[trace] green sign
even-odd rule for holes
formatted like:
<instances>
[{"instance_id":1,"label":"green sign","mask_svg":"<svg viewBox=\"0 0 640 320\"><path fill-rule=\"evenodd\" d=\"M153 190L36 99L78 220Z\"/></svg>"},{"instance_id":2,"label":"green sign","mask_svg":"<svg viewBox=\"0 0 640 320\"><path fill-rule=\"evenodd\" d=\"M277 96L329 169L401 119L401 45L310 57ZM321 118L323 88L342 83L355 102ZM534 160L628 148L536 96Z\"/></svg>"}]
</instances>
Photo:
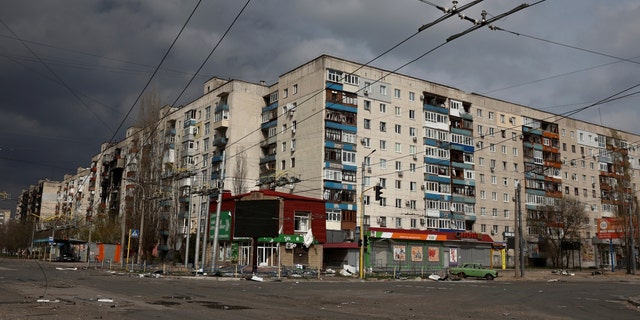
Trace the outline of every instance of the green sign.
<instances>
[{"instance_id":1,"label":"green sign","mask_svg":"<svg viewBox=\"0 0 640 320\"><path fill-rule=\"evenodd\" d=\"M218 233L218 240L230 240L231 228L231 211L221 211L220 214ZM217 213L212 213L211 215L209 228L210 232L210 240L213 241L215 234L214 235L215 229L216 219Z\"/></svg>"},{"instance_id":2,"label":"green sign","mask_svg":"<svg viewBox=\"0 0 640 320\"><path fill-rule=\"evenodd\" d=\"M304 236L300 235L291 235L279 234L278 237L273 238L269 237L262 237L258 238L258 242L269 243L304 243Z\"/></svg>"}]
</instances>

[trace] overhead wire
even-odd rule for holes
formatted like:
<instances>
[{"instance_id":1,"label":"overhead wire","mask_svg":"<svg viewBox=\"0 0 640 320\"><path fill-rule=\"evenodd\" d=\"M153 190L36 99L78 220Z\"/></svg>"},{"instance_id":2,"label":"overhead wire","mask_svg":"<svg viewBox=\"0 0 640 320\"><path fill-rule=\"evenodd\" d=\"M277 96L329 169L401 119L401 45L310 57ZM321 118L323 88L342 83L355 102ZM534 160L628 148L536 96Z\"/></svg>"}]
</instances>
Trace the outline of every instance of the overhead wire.
<instances>
[{"instance_id":1,"label":"overhead wire","mask_svg":"<svg viewBox=\"0 0 640 320\"><path fill-rule=\"evenodd\" d=\"M80 98L78 92L74 89L54 70L43 60L40 57L26 42L22 41L20 37L14 32L12 28L7 25L1 18L0 23L16 38L17 38L26 49L43 65L48 72L52 74L56 82L62 86L83 106L90 112L92 113L97 120L103 124L107 128L111 127L97 114L88 106L84 100Z\"/></svg>"},{"instance_id":2,"label":"overhead wire","mask_svg":"<svg viewBox=\"0 0 640 320\"><path fill-rule=\"evenodd\" d=\"M349 73L353 74L365 67L369 66L372 63L393 50L410 40L429 27L435 25L434 23L430 23L428 27L423 26L417 31L373 58L363 64L359 65L355 70ZM307 98L298 103L297 106L303 105L313 99L317 96L325 92L325 88L324 88L313 93ZM226 146L229 147L247 138L253 134L261 130L261 128L259 127L233 142L230 143ZM434 51L444 44L443 44L429 51L417 58L386 75L387 76L411 63L416 61L423 57L429 53ZM456 12L461 12L484 0L477 0L456 9ZM326 108L326 106L321 108L307 117L299 121L298 124L305 121L314 116L323 112ZM440 22L447 18L454 16L449 13L445 13L445 15L435 20L436 21ZM381 77L371 84L375 84L385 78ZM260 143L256 143L256 144L249 146L249 148L260 145ZM283 114L279 114L276 119L286 115ZM365 89L363 87L355 92L359 92ZM338 103L331 103L332 106ZM283 132L281 131L276 134L280 134ZM233 155L230 156L232 159Z\"/></svg>"},{"instance_id":3,"label":"overhead wire","mask_svg":"<svg viewBox=\"0 0 640 320\"><path fill-rule=\"evenodd\" d=\"M171 44L164 54L160 61L136 98L115 131L109 142L113 142L118 132L122 127L127 119L146 90L147 89L162 65L166 59L189 22L197 10L197 9L203 0L198 0L198 1L185 22L184 23L178 33L174 38Z\"/></svg>"},{"instance_id":4,"label":"overhead wire","mask_svg":"<svg viewBox=\"0 0 640 320\"><path fill-rule=\"evenodd\" d=\"M457 35L456 37L452 38L451 37L441 44L427 51L416 58L409 61L393 70L386 73L382 76L376 79L372 84L379 82L389 75L393 74L407 66L417 61L436 50L445 45L451 41L479 28L472 28L472 30L468 30L464 32ZM503 14L499 15L493 18L486 21L485 25L505 17L530 6L521 5ZM327 107L324 107L319 110L304 118L298 122L298 124L306 120L307 120L323 111ZM354 73L367 65L365 64L360 67L351 73ZM322 90L312 96L325 92L324 87ZM364 87L356 91L356 93L366 89ZM253 147L260 144L256 142L256 144L249 147ZM414 155L408 155L402 157L411 157ZM309 101L311 98L303 101L304 102ZM546 0L543 0L536 3L537 4ZM410 38L416 35L414 33ZM403 42L407 41L409 39L405 39ZM332 104L336 104L337 102L332 102ZM278 134L283 132L281 130ZM421 31L423 30L419 30L418 33ZM374 60L378 58L377 56Z\"/></svg>"}]
</instances>

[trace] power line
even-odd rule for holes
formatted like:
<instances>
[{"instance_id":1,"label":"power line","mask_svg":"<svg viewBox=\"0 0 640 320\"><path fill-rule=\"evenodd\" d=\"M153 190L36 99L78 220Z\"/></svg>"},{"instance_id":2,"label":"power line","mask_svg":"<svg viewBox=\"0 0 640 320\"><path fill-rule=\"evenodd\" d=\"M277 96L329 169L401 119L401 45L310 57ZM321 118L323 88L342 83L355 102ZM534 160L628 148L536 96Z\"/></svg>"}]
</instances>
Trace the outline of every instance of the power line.
<instances>
[{"instance_id":1,"label":"power line","mask_svg":"<svg viewBox=\"0 0 640 320\"><path fill-rule=\"evenodd\" d=\"M71 93L74 98L80 102L83 106L95 116L97 120L101 122L107 129L110 126L99 116L92 110L89 107L80 97L79 95L65 80L46 63L42 60L39 56L26 42L22 41L20 37L0 18L0 23L16 38L17 38L26 49L47 69L47 71L51 73L55 79L55 81L61 85Z\"/></svg>"},{"instance_id":2,"label":"power line","mask_svg":"<svg viewBox=\"0 0 640 320\"><path fill-rule=\"evenodd\" d=\"M218 41L193 75L179 95L177 96L172 105L175 105L180 98L184 93L201 70L216 50L239 18L251 1L252 0L247 0L245 4L238 13L234 19L228 27L222 36Z\"/></svg>"},{"instance_id":3,"label":"power line","mask_svg":"<svg viewBox=\"0 0 640 320\"><path fill-rule=\"evenodd\" d=\"M180 36L195 13L200 4L203 0L199 0L176 36L171 44L169 48L168 48L145 85L138 95L119 125L115 131L110 141L111 143L115 138L115 137L124 124L126 120L146 90L157 73L161 66L164 62Z\"/></svg>"},{"instance_id":4,"label":"power line","mask_svg":"<svg viewBox=\"0 0 640 320\"><path fill-rule=\"evenodd\" d=\"M361 65L350 73L355 73L394 49L413 38L426 29L436 24L435 21L438 23L452 16L449 12L442 17L437 19L433 22L419 28L418 31L398 43L367 62ZM397 68L374 81L371 84L377 83L386 77L397 72L399 70L431 53L446 44L448 42L445 42L440 45L435 47L416 58L404 64ZM482 1L483 0L477 0L454 10L453 13L459 13ZM310 97L300 102L298 106L303 104L311 100L318 95L325 92L325 88L323 88L310 96ZM227 147L231 146L248 137L254 133L261 130L261 128L257 128L234 142L230 143ZM318 114L324 111L327 107L321 107L318 111L311 114L305 118L298 121L298 124L305 121ZM257 143L248 147L254 147L261 144ZM280 114L276 119L284 116L284 114ZM360 88L356 93L365 89L366 88ZM281 131L276 134L282 134L285 131ZM337 104L337 102L332 102L331 105ZM233 158L233 155L229 156Z\"/></svg>"}]
</instances>

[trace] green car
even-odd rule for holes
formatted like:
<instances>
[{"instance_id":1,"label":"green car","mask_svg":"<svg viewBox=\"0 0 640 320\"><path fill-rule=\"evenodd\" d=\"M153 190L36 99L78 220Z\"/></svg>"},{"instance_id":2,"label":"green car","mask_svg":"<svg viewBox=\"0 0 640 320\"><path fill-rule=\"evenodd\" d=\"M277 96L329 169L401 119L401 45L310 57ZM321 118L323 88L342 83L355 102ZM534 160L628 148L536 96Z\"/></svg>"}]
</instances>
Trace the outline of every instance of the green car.
<instances>
[{"instance_id":1,"label":"green car","mask_svg":"<svg viewBox=\"0 0 640 320\"><path fill-rule=\"evenodd\" d=\"M477 263L465 263L458 267L452 267L449 269L449 273L452 279L460 279L468 277L483 278L488 280L492 280L498 276L498 272L492 269L484 268L481 264Z\"/></svg>"}]
</instances>

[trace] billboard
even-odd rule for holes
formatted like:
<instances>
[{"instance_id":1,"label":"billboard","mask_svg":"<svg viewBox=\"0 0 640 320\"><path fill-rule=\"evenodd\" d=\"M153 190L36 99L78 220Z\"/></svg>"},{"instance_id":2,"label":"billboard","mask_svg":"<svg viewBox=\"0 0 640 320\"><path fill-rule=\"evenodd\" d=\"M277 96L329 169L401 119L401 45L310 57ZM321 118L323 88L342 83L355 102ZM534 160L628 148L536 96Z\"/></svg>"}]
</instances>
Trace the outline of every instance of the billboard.
<instances>
[{"instance_id":1,"label":"billboard","mask_svg":"<svg viewBox=\"0 0 640 320\"><path fill-rule=\"evenodd\" d=\"M233 237L248 237L252 238L259 237L277 237L279 229L279 216L280 200L247 200L243 201L237 201L235 205L234 230Z\"/></svg>"},{"instance_id":2,"label":"billboard","mask_svg":"<svg viewBox=\"0 0 640 320\"><path fill-rule=\"evenodd\" d=\"M597 237L600 239L618 239L625 238L624 228L616 218L610 217L603 218L597 219Z\"/></svg>"}]
</instances>

